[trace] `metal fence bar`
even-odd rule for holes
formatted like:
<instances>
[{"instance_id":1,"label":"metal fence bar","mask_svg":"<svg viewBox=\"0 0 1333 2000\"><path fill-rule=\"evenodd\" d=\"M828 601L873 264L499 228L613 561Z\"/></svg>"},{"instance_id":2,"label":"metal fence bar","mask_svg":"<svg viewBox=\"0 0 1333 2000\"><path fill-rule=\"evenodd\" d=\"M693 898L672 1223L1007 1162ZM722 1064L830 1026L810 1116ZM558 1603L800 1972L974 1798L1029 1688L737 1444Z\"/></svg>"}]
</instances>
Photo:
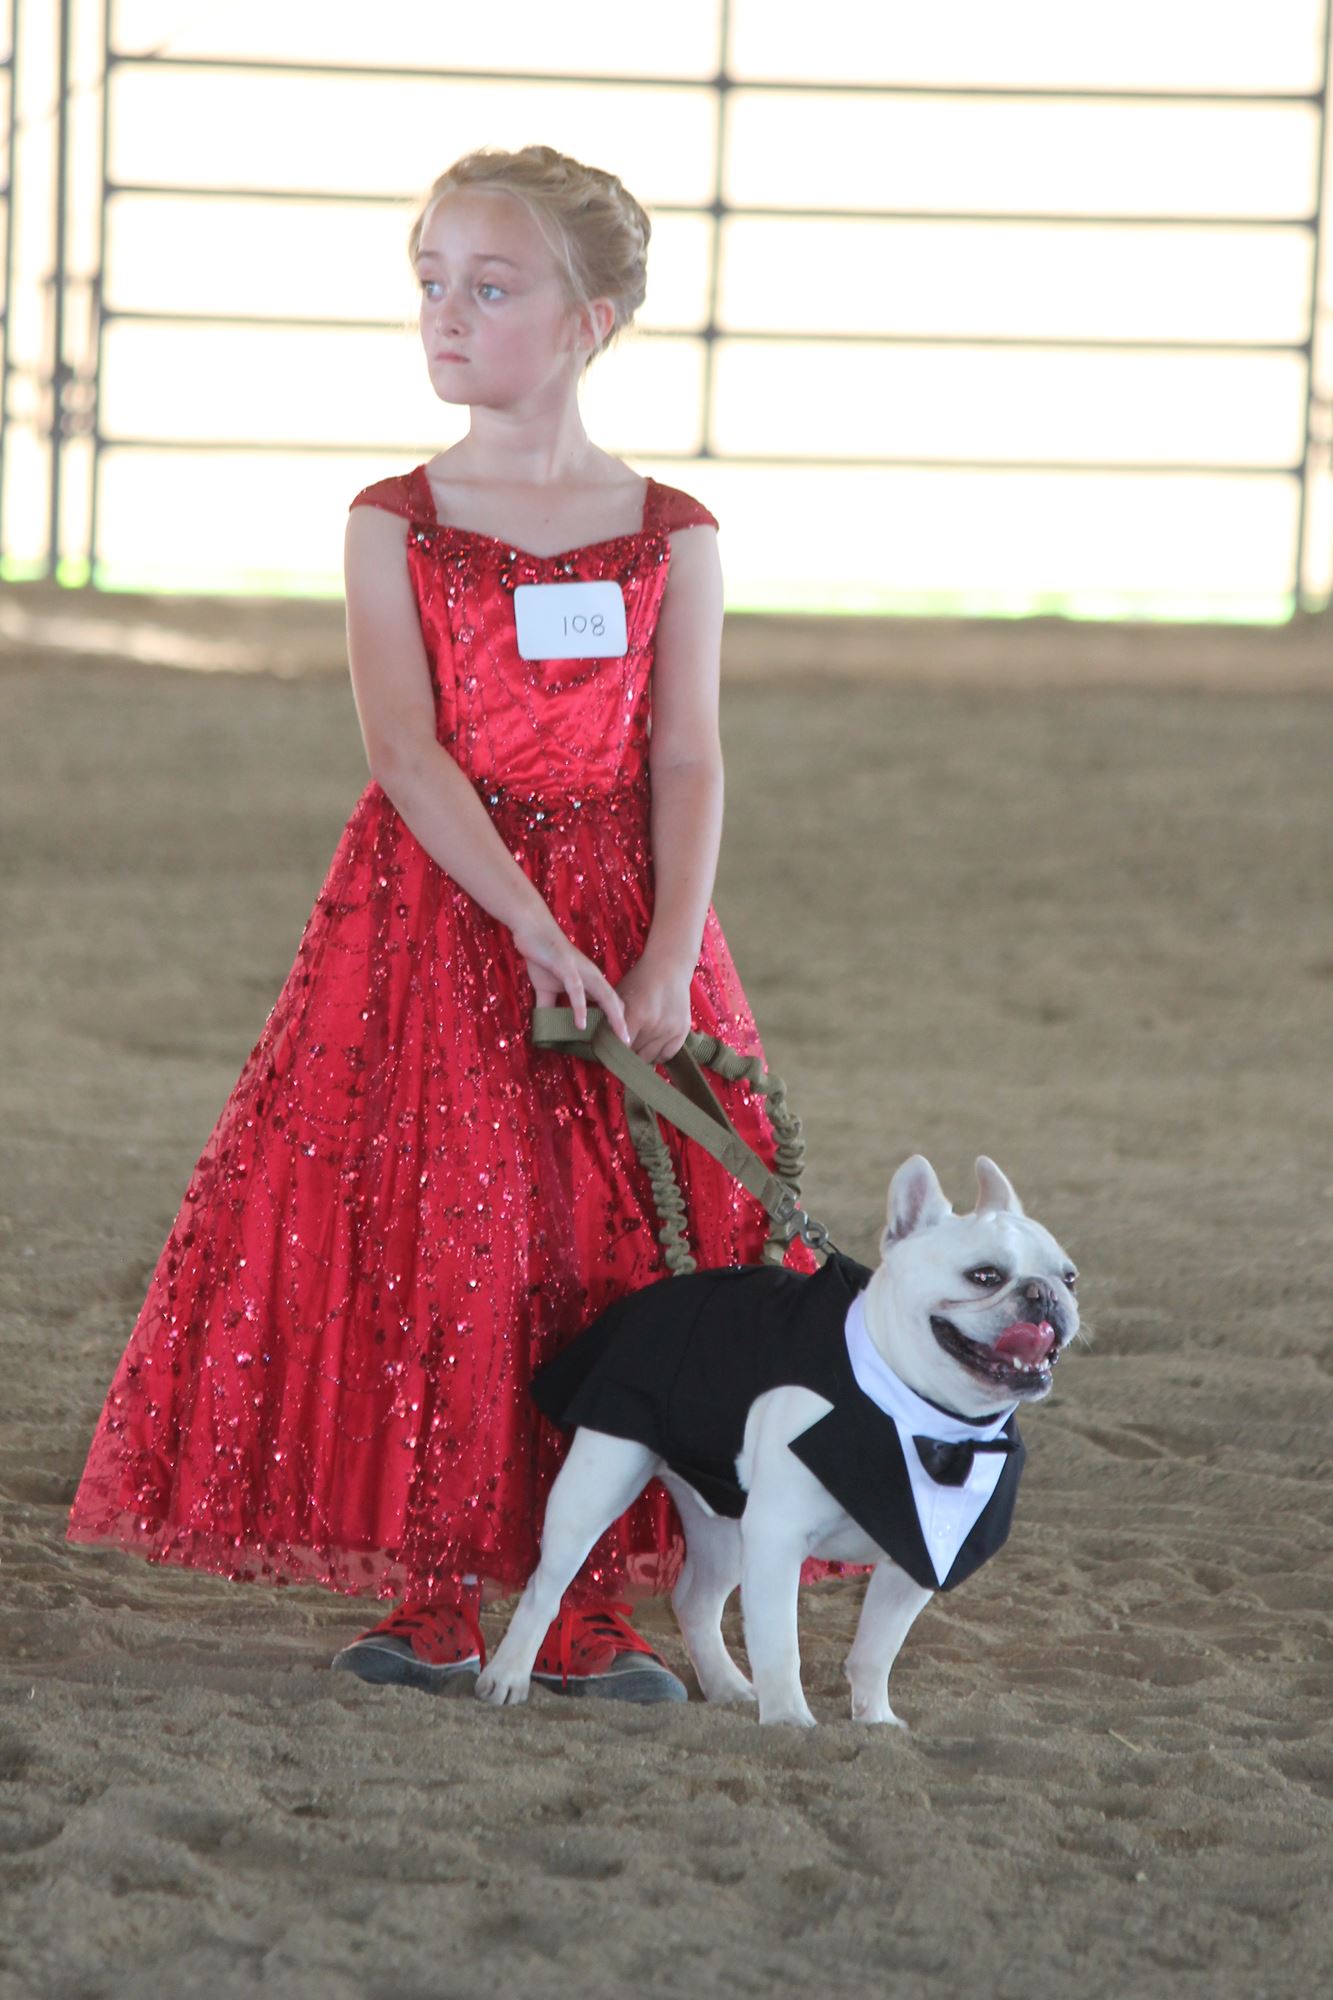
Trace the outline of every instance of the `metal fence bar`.
<instances>
[{"instance_id":1,"label":"metal fence bar","mask_svg":"<svg viewBox=\"0 0 1333 2000\"><path fill-rule=\"evenodd\" d=\"M1080 227L1245 229L1314 228L1317 212L1239 215L1118 213L932 210L812 207L804 208L723 202L719 218L928 223ZM166 196L206 200L277 200L303 203L408 208L416 196L314 189L109 181L107 195ZM655 215L713 215L719 206L659 201L651 204Z\"/></svg>"},{"instance_id":2,"label":"metal fence bar","mask_svg":"<svg viewBox=\"0 0 1333 2000\"><path fill-rule=\"evenodd\" d=\"M69 103L71 84L71 41L73 0L59 0L55 146L56 168L52 282L52 338L50 388L50 471L47 576L56 576L60 564L63 452L66 430L65 394L67 379L65 355L65 314L67 287L69 132Z\"/></svg>"},{"instance_id":3,"label":"metal fence bar","mask_svg":"<svg viewBox=\"0 0 1333 2000\"><path fill-rule=\"evenodd\" d=\"M660 88L705 90L716 85L716 76L704 75L468 69L323 63L309 60L177 55L167 53L108 50L108 61L141 67L214 70L350 78L361 80L529 83L613 88ZM733 88L798 94L911 98L970 98L1142 104L1237 104L1279 106L1317 102L1318 92L1252 92L1244 90L1128 89L1037 85L913 84L850 80L810 81L803 78L730 77ZM725 72L725 45L719 71Z\"/></svg>"},{"instance_id":4,"label":"metal fence bar","mask_svg":"<svg viewBox=\"0 0 1333 2000\"><path fill-rule=\"evenodd\" d=\"M708 263L707 295L704 325L699 331L705 343L698 426L699 456L711 459L716 385L716 351L722 270L722 229L728 211L725 190L727 133L730 87L727 65L730 40L730 0L720 0L718 19L718 64L715 82L717 109L711 232Z\"/></svg>"},{"instance_id":5,"label":"metal fence bar","mask_svg":"<svg viewBox=\"0 0 1333 2000\"><path fill-rule=\"evenodd\" d=\"M811 343L872 346L983 347L1040 351L1133 352L1230 355L1305 354L1305 337L1287 341L1217 340L1137 336L1114 337L922 332L868 332L810 327L803 330L753 328L738 324L716 328L711 337L705 324L686 327L636 326L632 337L647 341L694 341L708 338L765 343ZM138 308L108 308L104 314L106 322L279 330L400 333L406 330L403 320L176 311Z\"/></svg>"},{"instance_id":6,"label":"metal fence bar","mask_svg":"<svg viewBox=\"0 0 1333 2000\"><path fill-rule=\"evenodd\" d=\"M1316 159L1316 203L1314 221L1314 250L1308 331L1304 349L1307 372L1307 389L1303 446L1297 516L1294 567L1294 602L1298 610L1308 601L1306 544L1312 475L1311 458L1318 401L1317 364L1317 339L1320 327L1323 275L1325 266L1327 222L1325 202L1330 54L1333 43L1333 0L1326 0L1324 11L1320 97L1323 114L1320 119Z\"/></svg>"},{"instance_id":7,"label":"metal fence bar","mask_svg":"<svg viewBox=\"0 0 1333 2000\"><path fill-rule=\"evenodd\" d=\"M97 242L97 266L92 282L93 347L90 416L91 469L87 547L87 583L91 588L97 584L98 539L100 527L100 476L105 439L102 431L104 334L108 321L105 293L107 226L110 195L111 65L105 52L111 47L114 0L103 0L102 25L103 60L100 67L99 112L99 171L100 177Z\"/></svg>"},{"instance_id":8,"label":"metal fence bar","mask_svg":"<svg viewBox=\"0 0 1333 2000\"><path fill-rule=\"evenodd\" d=\"M647 455L666 463L690 463L703 456L721 464L777 468L819 465L835 468L1121 476L1299 479L1304 520L1314 402L1310 402L1302 463L1247 465L1071 460L714 454L711 449L713 358L723 338L790 343L821 341L850 345L979 347L1036 352L1115 352L1257 355L1313 354L1314 320L1303 338L1290 341L1171 340L1140 336L1117 339L1073 336L870 333L727 328L719 326L722 227L728 218L1060 227L1314 232L1316 265L1322 258L1324 222L1321 196L1310 213L1235 216L791 207L726 201L725 154L729 100L735 90L804 96L1181 106L1311 107L1318 111L1320 161L1326 157L1328 38L1326 22L1323 78L1317 91L1129 90L1045 86L912 84L736 77L728 71L729 0L721 0L717 70L706 76L559 73L542 71L456 70L126 51L113 46L114 0L103 0L101 240L105 246L109 204L120 197L161 195L199 200L259 200L406 208L411 195L116 181L110 167L111 98L115 74L129 68L396 81L528 83L622 90L710 91L718 101L714 196L708 204L657 202L655 214L709 216L713 224L707 310L701 327L641 329L644 339L703 339L708 360L701 413L701 449ZM103 431L101 381L104 332L113 323L401 332L404 321L160 312L107 306L104 252L96 283L96 351L93 396L93 504L88 547L94 575L97 561L97 491L105 452L119 450L390 456L402 445L338 441L174 439L108 435ZM1298 545L1296 590L1305 582Z\"/></svg>"},{"instance_id":9,"label":"metal fence bar","mask_svg":"<svg viewBox=\"0 0 1333 2000\"><path fill-rule=\"evenodd\" d=\"M869 469L1026 472L1103 475L1201 476L1229 478L1300 477L1302 463L1226 463L1174 461L1120 461L898 456L788 454L730 453L709 455L711 464L740 467ZM363 456L380 458L404 452L403 440L387 441L166 438L128 435L103 435L103 449L172 452ZM697 451L652 451L641 455L660 463L696 463L702 455Z\"/></svg>"},{"instance_id":10,"label":"metal fence bar","mask_svg":"<svg viewBox=\"0 0 1333 2000\"><path fill-rule=\"evenodd\" d=\"M0 559L4 555L5 488L10 400L11 359L10 355L13 306L15 226L14 207L17 183L19 0L9 0L9 50L0 67L9 76L9 118L6 148L4 275L4 310L0 318Z\"/></svg>"}]
</instances>

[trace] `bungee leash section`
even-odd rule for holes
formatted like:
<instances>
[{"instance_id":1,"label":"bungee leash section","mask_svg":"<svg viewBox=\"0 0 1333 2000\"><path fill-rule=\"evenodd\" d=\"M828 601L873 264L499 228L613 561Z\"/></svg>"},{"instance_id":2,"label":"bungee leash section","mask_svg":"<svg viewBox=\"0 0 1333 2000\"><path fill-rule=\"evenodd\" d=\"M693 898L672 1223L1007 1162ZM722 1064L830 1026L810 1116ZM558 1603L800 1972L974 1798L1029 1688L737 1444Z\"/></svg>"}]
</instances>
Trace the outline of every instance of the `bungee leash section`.
<instances>
[{"instance_id":1,"label":"bungee leash section","mask_svg":"<svg viewBox=\"0 0 1333 2000\"><path fill-rule=\"evenodd\" d=\"M762 1252L762 1262L780 1265L790 1242L797 1237L822 1256L834 1247L826 1228L807 1214L799 1199L805 1152L800 1118L788 1108L785 1084L755 1057L747 1057L711 1035L691 1031L681 1051L662 1065L670 1082L619 1039L599 1009L588 1007L586 1028L579 1028L569 1007L538 1007L533 1013L532 1040L535 1047L598 1061L624 1085L627 1122L638 1155L649 1177L660 1223L659 1234L669 1273L680 1276L698 1268L687 1240L685 1208L673 1162L658 1121L661 1116L715 1157L764 1207L770 1218L770 1231ZM777 1144L774 1172L735 1130L707 1080L706 1068L726 1081L744 1080L764 1101Z\"/></svg>"}]
</instances>

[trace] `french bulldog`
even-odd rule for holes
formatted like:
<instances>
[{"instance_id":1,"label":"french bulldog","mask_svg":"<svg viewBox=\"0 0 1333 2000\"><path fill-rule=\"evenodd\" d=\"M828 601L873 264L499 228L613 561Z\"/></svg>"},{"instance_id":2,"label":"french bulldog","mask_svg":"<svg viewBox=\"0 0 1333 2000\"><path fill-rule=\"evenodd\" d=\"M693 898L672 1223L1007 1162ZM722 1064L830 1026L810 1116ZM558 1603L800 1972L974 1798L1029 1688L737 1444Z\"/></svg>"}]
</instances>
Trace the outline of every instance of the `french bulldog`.
<instances>
[{"instance_id":1,"label":"french bulldog","mask_svg":"<svg viewBox=\"0 0 1333 2000\"><path fill-rule=\"evenodd\" d=\"M914 1155L892 1176L879 1266L871 1271L835 1253L813 1277L766 1265L667 1279L616 1303L537 1376L533 1395L550 1418L576 1432L548 1499L539 1563L475 1692L494 1706L526 1700L534 1658L564 1592L596 1541L656 1476L678 1507L688 1552L671 1603L704 1696L714 1702L756 1702L760 1723L815 1724L801 1683L796 1610L802 1563L810 1556L872 1567L846 1669L855 1721L900 1726L887 1692L892 1666L910 1627L937 1588L955 1588L1006 1539L1024 1453L1014 1414L1049 1395L1055 1365L1079 1329L1075 1267L1052 1235L1026 1215L1008 1179L988 1157L978 1159L976 1209L955 1215L928 1160ZM752 1683L729 1655L720 1632L723 1606L739 1582Z\"/></svg>"}]
</instances>

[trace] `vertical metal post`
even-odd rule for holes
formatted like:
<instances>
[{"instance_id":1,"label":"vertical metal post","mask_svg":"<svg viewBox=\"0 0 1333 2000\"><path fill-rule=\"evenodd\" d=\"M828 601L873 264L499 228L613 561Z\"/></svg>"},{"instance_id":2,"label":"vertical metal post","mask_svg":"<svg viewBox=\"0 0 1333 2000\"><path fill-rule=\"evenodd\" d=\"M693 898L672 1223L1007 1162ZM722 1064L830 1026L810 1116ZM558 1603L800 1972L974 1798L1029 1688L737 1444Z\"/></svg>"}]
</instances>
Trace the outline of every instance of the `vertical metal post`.
<instances>
[{"instance_id":1,"label":"vertical metal post","mask_svg":"<svg viewBox=\"0 0 1333 2000\"><path fill-rule=\"evenodd\" d=\"M714 83L717 96L716 150L713 200L711 206L713 225L706 320L702 332L705 345L705 367L701 398L699 456L706 459L713 457L713 420L723 224L727 211L725 178L728 112L731 83L729 68L730 0L719 0L719 39L717 72Z\"/></svg>"},{"instance_id":2,"label":"vertical metal post","mask_svg":"<svg viewBox=\"0 0 1333 2000\"><path fill-rule=\"evenodd\" d=\"M14 212L17 171L19 53L19 0L10 0L9 105L5 208L4 291L4 311L0 318L0 559L4 552L6 446L9 420L10 349L14 304L13 296L15 227Z\"/></svg>"},{"instance_id":3,"label":"vertical metal post","mask_svg":"<svg viewBox=\"0 0 1333 2000\"><path fill-rule=\"evenodd\" d=\"M50 419L51 461L47 562L47 576L57 576L61 554L61 483L65 420L66 367L64 358L66 289L69 125L69 103L71 87L71 37L73 0L61 0L59 15L56 122L56 169L53 266L53 326L50 385L51 395Z\"/></svg>"},{"instance_id":4,"label":"vertical metal post","mask_svg":"<svg viewBox=\"0 0 1333 2000\"><path fill-rule=\"evenodd\" d=\"M1307 395L1296 534L1294 608L1299 613L1306 599L1306 539L1312 477L1312 450L1319 397L1316 375L1318 338L1326 257L1327 217L1324 196L1329 153L1328 140L1330 67L1330 50L1333 39L1333 0L1325 0L1321 74L1318 93L1319 123L1315 174L1314 250L1308 336L1303 346L1307 363Z\"/></svg>"},{"instance_id":5,"label":"vertical metal post","mask_svg":"<svg viewBox=\"0 0 1333 2000\"><path fill-rule=\"evenodd\" d=\"M109 187L111 96L116 57L113 45L113 0L103 0L100 111L100 174L97 252L97 267L92 279L93 350L90 413L90 442L91 454L86 583L93 588L97 581L99 518L99 496L103 441L101 420L103 403L102 382L104 331L106 320L106 288Z\"/></svg>"}]
</instances>

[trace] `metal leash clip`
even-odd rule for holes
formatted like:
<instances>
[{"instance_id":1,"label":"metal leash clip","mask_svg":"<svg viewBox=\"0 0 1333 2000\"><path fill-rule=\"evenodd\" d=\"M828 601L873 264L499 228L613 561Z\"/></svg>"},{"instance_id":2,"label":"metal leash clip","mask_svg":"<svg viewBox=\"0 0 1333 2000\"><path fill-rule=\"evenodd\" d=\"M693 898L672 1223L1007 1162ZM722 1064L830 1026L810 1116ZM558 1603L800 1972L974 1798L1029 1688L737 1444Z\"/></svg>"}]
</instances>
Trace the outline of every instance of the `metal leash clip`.
<instances>
[{"instance_id":1,"label":"metal leash clip","mask_svg":"<svg viewBox=\"0 0 1333 2000\"><path fill-rule=\"evenodd\" d=\"M828 1255L833 1251L833 1245L827 1226L805 1215L796 1232L804 1243L819 1255Z\"/></svg>"},{"instance_id":2,"label":"metal leash clip","mask_svg":"<svg viewBox=\"0 0 1333 2000\"><path fill-rule=\"evenodd\" d=\"M784 1234L787 1241L798 1238L817 1253L827 1255L833 1247L830 1233L824 1225L810 1217L801 1205L795 1190L787 1189L780 1199L773 1216L776 1228Z\"/></svg>"},{"instance_id":3,"label":"metal leash clip","mask_svg":"<svg viewBox=\"0 0 1333 2000\"><path fill-rule=\"evenodd\" d=\"M776 1205L771 1211L771 1219L776 1229L784 1232L787 1241L798 1234L803 1224L809 1220L800 1204L799 1195L792 1188L785 1188Z\"/></svg>"}]
</instances>

